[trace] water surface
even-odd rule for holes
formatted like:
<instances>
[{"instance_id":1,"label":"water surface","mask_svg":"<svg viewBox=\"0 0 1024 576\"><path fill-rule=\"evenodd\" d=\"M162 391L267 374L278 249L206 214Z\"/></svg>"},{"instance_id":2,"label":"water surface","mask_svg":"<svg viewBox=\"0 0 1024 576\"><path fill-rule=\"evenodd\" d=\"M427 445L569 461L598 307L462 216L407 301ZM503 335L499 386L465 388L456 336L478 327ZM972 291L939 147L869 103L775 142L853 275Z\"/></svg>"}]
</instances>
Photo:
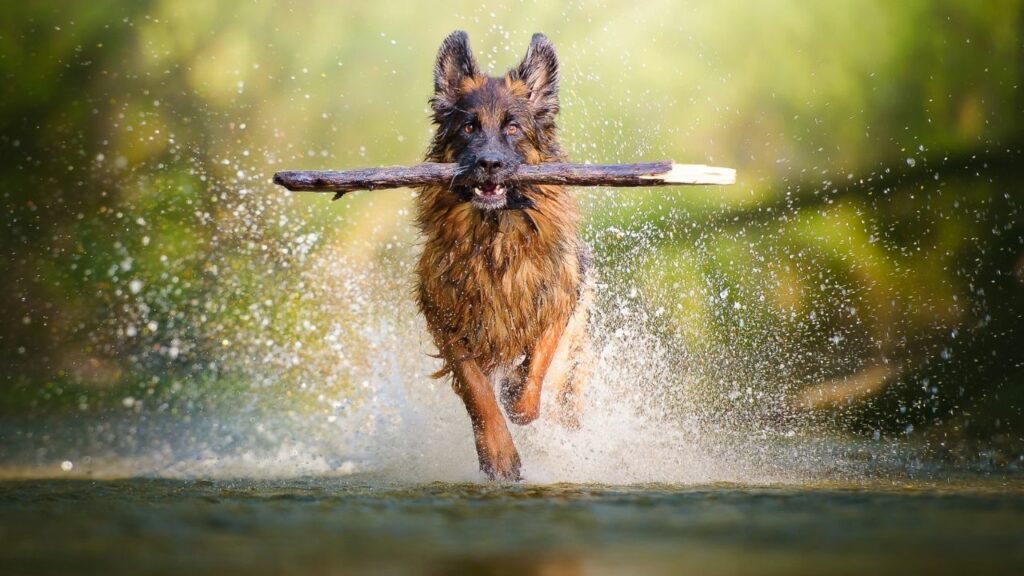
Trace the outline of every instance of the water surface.
<instances>
[{"instance_id":1,"label":"water surface","mask_svg":"<svg viewBox=\"0 0 1024 576\"><path fill-rule=\"evenodd\" d=\"M10 480L0 482L0 569L4 573L202 574L491 573L527 574L684 573L706 574L883 573L1019 573L1024 565L1024 481L1018 476L942 478L925 481L874 480L856 484L755 486L730 484L609 486L592 484L504 485L469 483L401 484L367 474L343 477L266 480Z\"/></svg>"}]
</instances>

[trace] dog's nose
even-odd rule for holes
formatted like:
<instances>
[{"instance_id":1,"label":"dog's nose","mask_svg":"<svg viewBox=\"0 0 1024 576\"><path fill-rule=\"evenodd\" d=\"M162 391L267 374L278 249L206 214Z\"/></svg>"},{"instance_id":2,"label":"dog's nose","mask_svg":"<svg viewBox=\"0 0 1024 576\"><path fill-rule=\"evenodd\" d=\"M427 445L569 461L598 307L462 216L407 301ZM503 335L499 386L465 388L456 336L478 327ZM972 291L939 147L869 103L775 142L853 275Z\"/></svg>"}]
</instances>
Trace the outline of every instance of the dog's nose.
<instances>
[{"instance_id":1,"label":"dog's nose","mask_svg":"<svg viewBox=\"0 0 1024 576\"><path fill-rule=\"evenodd\" d=\"M502 167L502 160L497 156L488 155L479 157L477 161L477 166L488 173L493 173Z\"/></svg>"}]
</instances>

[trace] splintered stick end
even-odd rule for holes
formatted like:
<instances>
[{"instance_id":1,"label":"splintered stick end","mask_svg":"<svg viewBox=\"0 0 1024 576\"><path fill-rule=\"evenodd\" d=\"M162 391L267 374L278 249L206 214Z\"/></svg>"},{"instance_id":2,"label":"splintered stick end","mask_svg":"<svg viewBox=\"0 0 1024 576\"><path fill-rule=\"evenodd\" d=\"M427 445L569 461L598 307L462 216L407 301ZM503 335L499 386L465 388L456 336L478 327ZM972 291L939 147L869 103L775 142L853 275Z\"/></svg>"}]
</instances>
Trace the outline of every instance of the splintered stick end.
<instances>
[{"instance_id":1,"label":"splintered stick end","mask_svg":"<svg viewBox=\"0 0 1024 576\"><path fill-rule=\"evenodd\" d=\"M734 184L736 180L736 169L690 164L677 164L673 163L671 168L668 172L652 175L640 176L644 179L657 180L667 184L714 185L727 185Z\"/></svg>"}]
</instances>

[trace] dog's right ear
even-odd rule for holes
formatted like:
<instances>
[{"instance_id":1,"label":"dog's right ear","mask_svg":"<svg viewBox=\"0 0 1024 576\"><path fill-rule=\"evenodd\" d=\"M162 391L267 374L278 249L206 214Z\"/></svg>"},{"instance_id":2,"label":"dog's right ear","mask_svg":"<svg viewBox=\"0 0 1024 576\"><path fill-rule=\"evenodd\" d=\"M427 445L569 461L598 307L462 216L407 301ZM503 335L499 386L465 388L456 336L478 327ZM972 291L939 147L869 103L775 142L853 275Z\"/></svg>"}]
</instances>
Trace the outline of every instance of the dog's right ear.
<instances>
[{"instance_id":1,"label":"dog's right ear","mask_svg":"<svg viewBox=\"0 0 1024 576\"><path fill-rule=\"evenodd\" d=\"M432 100L435 110L440 111L440 107L451 107L458 98L460 88L465 78L475 76L479 74L478 68L469 46L468 36L466 32L458 30L449 35L443 42L439 51L434 71L434 96Z\"/></svg>"},{"instance_id":2,"label":"dog's right ear","mask_svg":"<svg viewBox=\"0 0 1024 576\"><path fill-rule=\"evenodd\" d=\"M529 91L529 99L534 109L534 113L537 117L553 119L559 110L558 95L559 71L558 60L553 45L543 33L534 33L526 55L520 65L514 72L514 78L524 81Z\"/></svg>"}]
</instances>

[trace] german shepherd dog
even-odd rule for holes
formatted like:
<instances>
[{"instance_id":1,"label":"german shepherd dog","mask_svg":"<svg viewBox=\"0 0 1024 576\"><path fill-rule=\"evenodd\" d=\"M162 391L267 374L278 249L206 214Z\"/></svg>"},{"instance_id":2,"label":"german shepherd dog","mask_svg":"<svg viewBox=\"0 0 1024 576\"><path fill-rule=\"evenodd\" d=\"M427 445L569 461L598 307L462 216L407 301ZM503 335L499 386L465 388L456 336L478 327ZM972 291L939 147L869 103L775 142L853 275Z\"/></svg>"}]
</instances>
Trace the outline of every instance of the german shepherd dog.
<instances>
[{"instance_id":1,"label":"german shepherd dog","mask_svg":"<svg viewBox=\"0 0 1024 576\"><path fill-rule=\"evenodd\" d=\"M449 186L427 186L416 197L416 220L425 242L417 270L417 300L445 366L435 376L451 376L453 388L465 405L472 423L480 469L492 479L519 480L521 461L495 396L494 385L500 382L500 397L510 421L525 426L539 416L542 383L553 388L557 405L552 414L566 426L576 427L581 385L589 375L588 307L592 297L589 248L578 237L578 208L574 196L562 186L520 185L514 176L519 165L563 161L554 120L558 112L558 62L553 46L543 34L534 34L523 62L500 77L482 75L469 47L467 33L457 30L442 42L434 72L434 93L430 100L436 131L426 158L430 161L459 164L459 173Z\"/></svg>"}]
</instances>

